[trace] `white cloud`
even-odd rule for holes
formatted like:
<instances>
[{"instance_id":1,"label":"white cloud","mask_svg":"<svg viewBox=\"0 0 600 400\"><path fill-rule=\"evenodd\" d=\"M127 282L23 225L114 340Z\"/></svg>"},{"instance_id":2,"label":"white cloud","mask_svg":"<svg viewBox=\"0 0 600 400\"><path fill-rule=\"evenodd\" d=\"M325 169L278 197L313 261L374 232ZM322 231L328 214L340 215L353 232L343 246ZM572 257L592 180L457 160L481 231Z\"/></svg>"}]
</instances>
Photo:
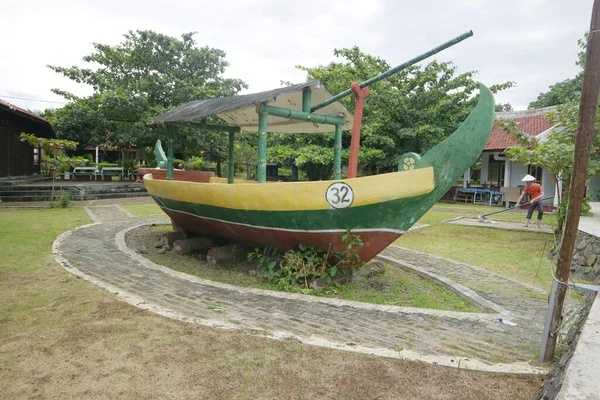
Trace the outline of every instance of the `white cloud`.
<instances>
[{"instance_id":1,"label":"white cloud","mask_svg":"<svg viewBox=\"0 0 600 400\"><path fill-rule=\"evenodd\" d=\"M471 29L476 33L473 37L439 54L436 58L453 61L460 71L477 70L480 81L491 84L514 79L518 86L497 96L497 102L510 102L518 109L524 108L551 84L574 76L579 69L574 64L578 50L576 43L588 28L591 15L591 1L533 0L510 0L500 1L466 0L402 2L394 0L309 0L302 2L278 0L223 0L219 2L205 0L83 1L4 0L0 21L0 95L57 101L62 99L49 91L55 86L84 96L90 89L75 84L46 68L47 64L64 66L83 65L81 58L93 50L92 42L118 44L127 30L150 29L173 36L196 30L198 44L224 49L231 66L225 75L244 79L254 92L279 86L280 80L302 81L306 76L294 66L326 64L333 60L333 49L357 45L365 52L384 58L392 65L401 63ZM38 109L54 105L6 99L22 107Z\"/></svg>"}]
</instances>

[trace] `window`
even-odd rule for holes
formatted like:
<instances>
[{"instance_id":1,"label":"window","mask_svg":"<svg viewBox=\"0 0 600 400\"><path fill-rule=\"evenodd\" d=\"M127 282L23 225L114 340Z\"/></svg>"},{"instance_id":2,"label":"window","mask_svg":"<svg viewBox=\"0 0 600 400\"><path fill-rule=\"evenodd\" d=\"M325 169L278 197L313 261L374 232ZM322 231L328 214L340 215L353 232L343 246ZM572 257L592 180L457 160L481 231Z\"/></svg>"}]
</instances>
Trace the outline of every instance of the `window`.
<instances>
[{"instance_id":1,"label":"window","mask_svg":"<svg viewBox=\"0 0 600 400\"><path fill-rule=\"evenodd\" d=\"M542 171L543 171L542 167L540 167L529 164L528 167L528 172L526 172L536 178L537 183L542 181Z\"/></svg>"},{"instance_id":2,"label":"window","mask_svg":"<svg viewBox=\"0 0 600 400\"><path fill-rule=\"evenodd\" d=\"M33 164L35 165L39 165L40 163L40 149L39 147L35 147L33 150Z\"/></svg>"},{"instance_id":3,"label":"window","mask_svg":"<svg viewBox=\"0 0 600 400\"><path fill-rule=\"evenodd\" d=\"M502 187L504 183L505 162L502 160L495 160L493 155L490 155L489 159L488 168L488 174L487 181L493 183L497 184Z\"/></svg>"}]
</instances>

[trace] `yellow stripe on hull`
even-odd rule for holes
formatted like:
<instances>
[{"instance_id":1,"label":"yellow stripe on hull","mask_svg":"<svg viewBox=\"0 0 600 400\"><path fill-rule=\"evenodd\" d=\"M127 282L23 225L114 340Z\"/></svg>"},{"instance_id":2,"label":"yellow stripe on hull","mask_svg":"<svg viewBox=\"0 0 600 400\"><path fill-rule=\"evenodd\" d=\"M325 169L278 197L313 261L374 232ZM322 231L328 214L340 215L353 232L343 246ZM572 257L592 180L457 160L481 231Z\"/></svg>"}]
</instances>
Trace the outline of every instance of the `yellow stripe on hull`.
<instances>
[{"instance_id":1,"label":"yellow stripe on hull","mask_svg":"<svg viewBox=\"0 0 600 400\"><path fill-rule=\"evenodd\" d=\"M327 189L335 182L343 182L352 188L354 197L352 207L369 205L392 200L417 196L429 193L434 189L434 172L432 167L337 181L281 182L268 184L240 183L229 184L223 183L200 183L171 180L153 180L151 174L144 175L144 183L148 192L153 196L191 203L242 210L265 211L286 211L319 210L332 208L326 198Z\"/></svg>"}]
</instances>

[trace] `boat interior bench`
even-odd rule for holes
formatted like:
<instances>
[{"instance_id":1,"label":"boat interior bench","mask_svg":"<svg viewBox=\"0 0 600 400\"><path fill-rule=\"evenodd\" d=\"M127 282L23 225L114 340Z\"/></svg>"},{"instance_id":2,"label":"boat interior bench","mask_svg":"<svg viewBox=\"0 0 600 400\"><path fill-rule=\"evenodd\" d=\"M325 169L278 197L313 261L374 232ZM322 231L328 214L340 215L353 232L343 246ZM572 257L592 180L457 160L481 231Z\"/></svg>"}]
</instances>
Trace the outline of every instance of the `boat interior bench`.
<instances>
[{"instance_id":1,"label":"boat interior bench","mask_svg":"<svg viewBox=\"0 0 600 400\"><path fill-rule=\"evenodd\" d=\"M124 176L123 168L121 167L103 167L101 173L102 180L106 180L103 178L107 177L118 176L120 180L123 180Z\"/></svg>"},{"instance_id":2,"label":"boat interior bench","mask_svg":"<svg viewBox=\"0 0 600 400\"><path fill-rule=\"evenodd\" d=\"M84 178L86 178L85 180L95 180L97 175L98 171L95 167L75 167L73 170L72 174L73 176L73 180L84 180Z\"/></svg>"}]
</instances>

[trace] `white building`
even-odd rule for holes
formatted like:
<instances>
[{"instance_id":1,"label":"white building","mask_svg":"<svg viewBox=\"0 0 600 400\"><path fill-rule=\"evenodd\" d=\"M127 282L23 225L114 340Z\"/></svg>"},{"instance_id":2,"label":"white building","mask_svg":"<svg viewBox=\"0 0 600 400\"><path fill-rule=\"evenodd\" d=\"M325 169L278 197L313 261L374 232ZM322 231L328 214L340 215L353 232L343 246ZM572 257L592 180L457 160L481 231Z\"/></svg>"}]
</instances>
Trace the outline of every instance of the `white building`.
<instances>
[{"instance_id":1,"label":"white building","mask_svg":"<svg viewBox=\"0 0 600 400\"><path fill-rule=\"evenodd\" d=\"M556 196L556 179L550 171L543 169L508 160L504 152L506 148L517 145L516 141L500 128L498 120L503 119L514 119L523 132L541 140L551 132L559 128L550 124L544 115L549 112L556 111L556 107L546 107L541 109L512 112L496 112L496 120L489 139L481 155L481 183L500 189L507 188L516 188L525 184L520 180L527 174L536 177L536 181L542 185L545 198L554 196L554 207L558 206L558 196ZM550 206L550 200L545 203ZM517 190L511 189L514 194Z\"/></svg>"}]
</instances>

